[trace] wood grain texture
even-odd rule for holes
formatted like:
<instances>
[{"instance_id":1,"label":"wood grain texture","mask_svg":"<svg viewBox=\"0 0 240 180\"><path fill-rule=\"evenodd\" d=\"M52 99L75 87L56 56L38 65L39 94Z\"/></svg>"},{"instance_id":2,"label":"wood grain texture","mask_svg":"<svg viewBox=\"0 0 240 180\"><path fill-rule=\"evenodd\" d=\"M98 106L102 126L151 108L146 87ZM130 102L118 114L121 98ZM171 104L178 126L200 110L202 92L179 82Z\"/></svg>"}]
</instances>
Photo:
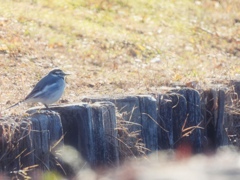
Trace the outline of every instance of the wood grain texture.
<instances>
[{"instance_id":1,"label":"wood grain texture","mask_svg":"<svg viewBox=\"0 0 240 180\"><path fill-rule=\"evenodd\" d=\"M0 161L0 169L19 169L33 165L38 165L42 170L58 169L55 154L56 149L64 145L69 145L75 148L81 155L84 160L93 168L115 166L119 165L121 161L130 156L135 156L144 155L144 153L137 153L145 148L147 154L159 150L176 149L191 150L187 153L196 153L203 152L206 148L211 149L215 149L221 146L229 144L229 138L226 130L230 124L236 124L237 114L232 115L230 110L226 111L226 104L234 105L238 100L228 96L226 88L219 88L214 87L200 92L190 88L173 89L163 94L129 96L110 98L85 98L83 103L58 106L52 106L50 110L35 108L28 111L29 117L22 118L18 126L6 123L5 121L0 121L0 150L2 155ZM12 150L8 151L8 144L9 138L4 131L10 131L13 133L12 140ZM119 120L116 114L121 114L123 129L119 129ZM142 144L141 149L137 149L139 141ZM68 173L73 173L70 169ZM125 150L129 152L120 152ZM235 89L238 90L237 84ZM59 159L60 164L63 162Z\"/></svg>"},{"instance_id":2,"label":"wood grain texture","mask_svg":"<svg viewBox=\"0 0 240 180\"><path fill-rule=\"evenodd\" d=\"M130 133L131 132L140 132L139 137L137 138L142 139L142 140L148 150L149 153L158 149L158 138L157 131L158 127L157 118L157 106L156 99L149 95L140 95L138 96L134 96L118 97L113 99L109 98L87 98L83 100L86 102L109 102L107 101L114 103L117 108L118 111L122 114L125 121L133 122L135 124L131 126L129 128Z\"/></svg>"},{"instance_id":3,"label":"wood grain texture","mask_svg":"<svg viewBox=\"0 0 240 180\"><path fill-rule=\"evenodd\" d=\"M62 121L63 125L63 130L65 135L64 140L65 144L70 145L77 149L81 154L84 159L93 167L108 165L115 165L119 163L118 147L116 126L116 122L115 107L113 103L109 102L98 102L100 103L89 104L85 103L73 105L52 108L52 110L58 112L61 116Z\"/></svg>"}]
</instances>

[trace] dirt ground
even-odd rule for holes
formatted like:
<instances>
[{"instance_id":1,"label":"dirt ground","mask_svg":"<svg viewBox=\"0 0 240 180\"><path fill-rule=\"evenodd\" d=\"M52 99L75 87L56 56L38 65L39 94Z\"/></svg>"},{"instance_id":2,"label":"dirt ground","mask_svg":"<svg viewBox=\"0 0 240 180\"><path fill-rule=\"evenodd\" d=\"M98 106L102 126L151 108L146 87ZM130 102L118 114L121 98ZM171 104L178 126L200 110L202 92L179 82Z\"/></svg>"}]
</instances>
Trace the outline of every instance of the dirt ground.
<instances>
[{"instance_id":1,"label":"dirt ground","mask_svg":"<svg viewBox=\"0 0 240 180\"><path fill-rule=\"evenodd\" d=\"M2 114L6 114L5 108L22 99L27 95L38 81L42 77L54 68L58 67L71 74L67 79L67 87L61 103L79 102L83 98L87 96L108 96L138 94L147 94L161 91L161 87L177 84L189 85L195 88L201 88L213 83L225 83L229 80L239 78L240 70L240 54L239 43L240 27L239 10L240 4L239 0L215 1L206 0L198 1L159 1L155 0L149 1L100 1L96 0L84 1L69 1L25 0L19 1L13 0L7 1L1 0L0 14L0 106ZM27 108L24 104L20 110ZM13 113L20 109L16 108Z\"/></svg>"}]
</instances>

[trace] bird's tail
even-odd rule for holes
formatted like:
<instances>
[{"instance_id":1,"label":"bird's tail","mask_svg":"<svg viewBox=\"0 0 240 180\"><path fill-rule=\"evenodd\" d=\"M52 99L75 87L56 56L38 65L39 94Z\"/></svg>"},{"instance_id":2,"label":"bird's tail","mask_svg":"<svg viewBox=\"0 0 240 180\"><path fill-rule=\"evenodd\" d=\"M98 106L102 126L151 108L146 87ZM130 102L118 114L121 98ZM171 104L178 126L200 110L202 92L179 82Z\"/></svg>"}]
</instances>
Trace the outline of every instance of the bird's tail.
<instances>
[{"instance_id":1,"label":"bird's tail","mask_svg":"<svg viewBox=\"0 0 240 180\"><path fill-rule=\"evenodd\" d=\"M8 109L10 109L14 107L19 105L25 101L23 100L21 101L20 101L17 103L7 108Z\"/></svg>"}]
</instances>

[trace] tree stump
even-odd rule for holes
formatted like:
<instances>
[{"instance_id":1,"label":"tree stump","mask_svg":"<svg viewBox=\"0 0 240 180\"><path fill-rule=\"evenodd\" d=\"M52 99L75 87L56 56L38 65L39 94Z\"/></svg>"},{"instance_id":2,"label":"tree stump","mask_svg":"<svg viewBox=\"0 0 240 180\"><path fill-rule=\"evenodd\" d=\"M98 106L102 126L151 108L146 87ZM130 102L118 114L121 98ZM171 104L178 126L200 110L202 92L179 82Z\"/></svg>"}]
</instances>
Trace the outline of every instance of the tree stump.
<instances>
[{"instance_id":1,"label":"tree stump","mask_svg":"<svg viewBox=\"0 0 240 180\"><path fill-rule=\"evenodd\" d=\"M27 154L32 151L32 147L27 145L31 142L31 140L29 135L30 133L31 127L31 123L28 118L23 119L19 119L14 117L9 117L5 120L6 119L1 119L0 124L0 172L2 171L11 174L21 169L21 167L24 162L24 167L34 165L34 157L32 153L31 152L28 156L24 156Z\"/></svg>"},{"instance_id":2,"label":"tree stump","mask_svg":"<svg viewBox=\"0 0 240 180\"><path fill-rule=\"evenodd\" d=\"M158 138L157 131L158 127L157 118L157 114L156 110L157 108L156 99L149 95L140 95L138 96L133 96L119 97L111 99L112 98L86 98L82 101L89 102L106 102L110 101L110 102L114 103L117 108L118 111L122 114L125 121L133 123L129 128L130 133L139 132L140 132L138 138L142 140L148 150L150 150L146 153L154 151L158 149Z\"/></svg>"},{"instance_id":3,"label":"tree stump","mask_svg":"<svg viewBox=\"0 0 240 180\"><path fill-rule=\"evenodd\" d=\"M227 145L229 144L229 141L226 129L225 128L227 127L226 123L228 123L227 120L227 115L225 107L228 97L225 93L227 89L224 87L218 88L220 87L214 87L212 88L204 91L202 95L203 107L205 112L204 114L206 135L208 142L208 148L213 149L215 149L220 146Z\"/></svg>"},{"instance_id":4,"label":"tree stump","mask_svg":"<svg viewBox=\"0 0 240 180\"><path fill-rule=\"evenodd\" d=\"M239 101L240 93L240 81L238 80L234 80L230 82L230 86L228 88L224 88L225 92L225 102L226 100L225 107L225 112L227 115L226 121L225 119L224 121L224 127L223 127L227 135L228 139L228 143L237 147L240 147L240 99Z\"/></svg>"},{"instance_id":5,"label":"tree stump","mask_svg":"<svg viewBox=\"0 0 240 180\"><path fill-rule=\"evenodd\" d=\"M53 169L56 165L54 157L50 154L55 150L52 147L57 141L59 146L63 143L60 140L62 136L62 126L59 115L55 113L46 113L45 111L41 111L30 116L19 119L15 117L11 117L12 124L6 123L1 123L0 125L2 141L0 143L2 157L0 158L1 170L7 170L12 175L17 174L19 171L24 169L24 168L33 166L45 170ZM8 141L8 143L5 142Z\"/></svg>"},{"instance_id":6,"label":"tree stump","mask_svg":"<svg viewBox=\"0 0 240 180\"><path fill-rule=\"evenodd\" d=\"M172 100L171 96L170 96L166 94L163 95L159 95L158 100L158 116L157 121L159 125L158 130L158 142L159 150L162 150L173 149L174 145L173 132L173 107Z\"/></svg>"},{"instance_id":7,"label":"tree stump","mask_svg":"<svg viewBox=\"0 0 240 180\"><path fill-rule=\"evenodd\" d=\"M157 123L157 106L156 99L151 96L145 96L138 96L140 112L141 122L141 136L143 139L143 141L148 149L150 150L150 152L156 151L158 148L158 135L157 130L159 127Z\"/></svg>"},{"instance_id":8,"label":"tree stump","mask_svg":"<svg viewBox=\"0 0 240 180\"><path fill-rule=\"evenodd\" d=\"M202 138L203 140L202 126L201 107L199 94L196 90L190 89L177 89L169 92L165 95L160 95L158 102L159 102L158 109L158 121L162 128L160 129L162 137L159 145L160 149L177 148L181 148L181 146L185 146L189 148L194 152L202 152Z\"/></svg>"},{"instance_id":9,"label":"tree stump","mask_svg":"<svg viewBox=\"0 0 240 180\"><path fill-rule=\"evenodd\" d=\"M41 111L41 113L34 113L31 117L31 130L30 134L31 140L31 144L27 144L27 147L32 147L34 156L34 164L38 164L43 168L41 169L49 170L53 168L56 164L54 157L52 157L52 154L55 154L54 150L58 147L63 145L63 141L59 139L61 139L63 135L62 125L60 117L57 113L45 111ZM51 147L55 146L55 148Z\"/></svg>"},{"instance_id":10,"label":"tree stump","mask_svg":"<svg viewBox=\"0 0 240 180\"><path fill-rule=\"evenodd\" d=\"M85 103L81 104L77 104L73 105L56 107L52 107L51 110L58 112L60 114L63 126L63 130L65 135L64 139L64 143L72 146L80 152L82 156L93 168L101 166L109 166L115 165L119 163L118 147L116 125L115 106L110 102L98 102L100 103L88 104Z\"/></svg>"}]
</instances>

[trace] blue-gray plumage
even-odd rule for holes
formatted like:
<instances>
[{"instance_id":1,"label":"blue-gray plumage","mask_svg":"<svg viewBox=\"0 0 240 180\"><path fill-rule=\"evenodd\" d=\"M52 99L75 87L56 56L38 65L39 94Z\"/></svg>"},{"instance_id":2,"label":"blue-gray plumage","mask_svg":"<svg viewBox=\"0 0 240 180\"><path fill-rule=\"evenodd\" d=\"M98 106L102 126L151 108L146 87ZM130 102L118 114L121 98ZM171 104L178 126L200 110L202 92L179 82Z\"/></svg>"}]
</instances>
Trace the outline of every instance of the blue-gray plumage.
<instances>
[{"instance_id":1,"label":"blue-gray plumage","mask_svg":"<svg viewBox=\"0 0 240 180\"><path fill-rule=\"evenodd\" d=\"M64 77L69 74L65 74L62 70L58 69L54 69L46 76L41 79L36 85L34 88L25 99L15 104L8 108L11 108L20 104L20 103L27 102L32 102L34 103L39 102L43 103L48 109L48 105L53 103L59 100L61 97L64 91L65 87L65 81Z\"/></svg>"}]
</instances>

